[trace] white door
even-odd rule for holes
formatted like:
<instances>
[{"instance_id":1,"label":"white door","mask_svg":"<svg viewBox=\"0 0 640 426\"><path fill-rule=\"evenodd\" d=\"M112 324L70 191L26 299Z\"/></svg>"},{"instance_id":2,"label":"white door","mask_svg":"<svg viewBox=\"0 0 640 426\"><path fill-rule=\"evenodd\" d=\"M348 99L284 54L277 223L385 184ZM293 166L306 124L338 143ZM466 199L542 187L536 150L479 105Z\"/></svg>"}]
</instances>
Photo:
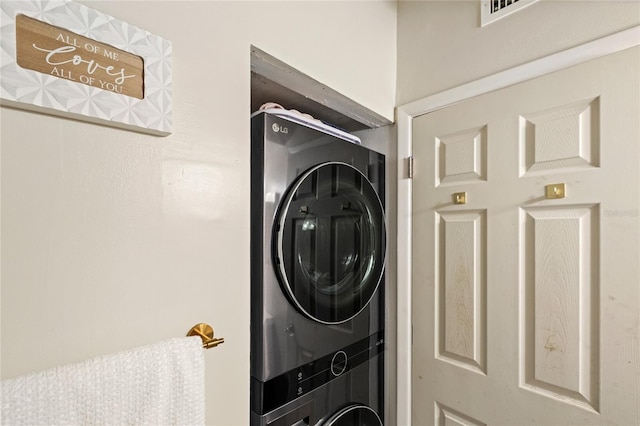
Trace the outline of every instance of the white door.
<instances>
[{"instance_id":1,"label":"white door","mask_svg":"<svg viewBox=\"0 0 640 426\"><path fill-rule=\"evenodd\" d=\"M413 119L414 180L413 185L413 273L412 424L470 425L493 424L599 424L640 425L640 271L639 266L640 210L640 48L634 48L459 103ZM565 184L566 197L546 199L545 189L549 184ZM561 188L549 188L551 197L561 196Z\"/></svg>"}]
</instances>

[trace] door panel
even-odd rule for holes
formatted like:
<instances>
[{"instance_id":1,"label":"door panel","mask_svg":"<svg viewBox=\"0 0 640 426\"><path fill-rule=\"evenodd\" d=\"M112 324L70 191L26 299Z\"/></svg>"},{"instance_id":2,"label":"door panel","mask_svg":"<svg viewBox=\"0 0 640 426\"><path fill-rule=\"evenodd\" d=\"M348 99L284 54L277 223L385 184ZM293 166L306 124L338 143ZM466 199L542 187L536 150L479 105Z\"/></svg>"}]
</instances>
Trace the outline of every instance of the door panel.
<instances>
[{"instance_id":1,"label":"door panel","mask_svg":"<svg viewBox=\"0 0 640 426\"><path fill-rule=\"evenodd\" d=\"M438 358L480 372L485 372L486 325L485 249L486 216L484 211L464 211L436 213L437 234L436 239L438 243L439 267L437 271L437 298L436 306L438 342Z\"/></svg>"},{"instance_id":2,"label":"door panel","mask_svg":"<svg viewBox=\"0 0 640 426\"><path fill-rule=\"evenodd\" d=\"M529 389L551 396L558 394L594 410L598 410L599 338L598 308L599 304L599 211L596 205L547 208L523 210L522 232L524 271L522 292L524 318L521 332L525 343L521 351L524 355L522 370L524 374L523 385Z\"/></svg>"},{"instance_id":3,"label":"door panel","mask_svg":"<svg viewBox=\"0 0 640 426\"><path fill-rule=\"evenodd\" d=\"M564 105L550 110L521 116L520 121L521 134L520 135L523 171L525 175L541 174L550 171L557 171L562 169L599 167L600 137L600 130L599 97L568 105Z\"/></svg>"},{"instance_id":4,"label":"door panel","mask_svg":"<svg viewBox=\"0 0 640 426\"><path fill-rule=\"evenodd\" d=\"M413 424L640 424L640 272L638 258L640 234L640 148L640 48L634 48L484 95L413 119L414 180L413 185L413 331L412 366ZM545 198L546 185L565 183L565 198ZM466 192L466 204L456 204L454 193Z\"/></svg>"},{"instance_id":5,"label":"door panel","mask_svg":"<svg viewBox=\"0 0 640 426\"><path fill-rule=\"evenodd\" d=\"M485 426L485 424L443 405L436 403L436 424L439 426Z\"/></svg>"}]
</instances>

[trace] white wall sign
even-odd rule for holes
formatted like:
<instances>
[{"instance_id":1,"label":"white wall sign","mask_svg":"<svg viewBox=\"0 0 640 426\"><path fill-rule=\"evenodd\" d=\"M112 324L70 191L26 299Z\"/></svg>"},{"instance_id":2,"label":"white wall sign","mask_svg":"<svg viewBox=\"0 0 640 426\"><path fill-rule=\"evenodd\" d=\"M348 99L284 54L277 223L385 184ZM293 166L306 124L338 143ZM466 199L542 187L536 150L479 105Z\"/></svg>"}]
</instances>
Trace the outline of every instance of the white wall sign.
<instances>
[{"instance_id":1,"label":"white wall sign","mask_svg":"<svg viewBox=\"0 0 640 426\"><path fill-rule=\"evenodd\" d=\"M69 0L42 1L38 0L1 1L0 3L1 15L0 21L2 65L0 72L0 103L4 105L110 125L157 135L171 134L171 42L95 10Z\"/></svg>"}]
</instances>

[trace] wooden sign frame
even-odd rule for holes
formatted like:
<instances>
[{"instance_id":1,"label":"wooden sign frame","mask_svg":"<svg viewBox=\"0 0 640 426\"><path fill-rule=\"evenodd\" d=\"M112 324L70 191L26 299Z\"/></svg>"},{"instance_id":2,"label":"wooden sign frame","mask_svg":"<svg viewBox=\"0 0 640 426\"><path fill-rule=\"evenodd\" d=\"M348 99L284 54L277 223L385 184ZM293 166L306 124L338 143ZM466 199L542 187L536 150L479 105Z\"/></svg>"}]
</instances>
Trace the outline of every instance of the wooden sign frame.
<instances>
[{"instance_id":1,"label":"wooden sign frame","mask_svg":"<svg viewBox=\"0 0 640 426\"><path fill-rule=\"evenodd\" d=\"M67 117L166 137L172 132L172 76L171 63L172 47L170 42L160 37L70 0L2 0L0 4L2 64L0 71L0 104L13 107Z\"/></svg>"}]
</instances>

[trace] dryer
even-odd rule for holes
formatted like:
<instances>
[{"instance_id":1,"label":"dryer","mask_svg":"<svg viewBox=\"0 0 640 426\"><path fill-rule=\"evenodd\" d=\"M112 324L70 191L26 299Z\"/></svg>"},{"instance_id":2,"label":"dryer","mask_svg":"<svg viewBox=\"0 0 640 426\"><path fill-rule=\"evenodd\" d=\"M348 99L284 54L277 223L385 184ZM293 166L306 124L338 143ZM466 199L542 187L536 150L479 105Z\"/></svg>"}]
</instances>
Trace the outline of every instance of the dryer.
<instances>
[{"instance_id":1,"label":"dryer","mask_svg":"<svg viewBox=\"0 0 640 426\"><path fill-rule=\"evenodd\" d=\"M368 424L373 418L382 419L384 366L384 274L386 242L384 207L385 159L383 155L355 143L350 135L323 125L319 127L299 120L281 110L260 113L252 115L251 179L251 424L283 426L310 424ZM339 423L355 417L369 420L359 423Z\"/></svg>"}]
</instances>

